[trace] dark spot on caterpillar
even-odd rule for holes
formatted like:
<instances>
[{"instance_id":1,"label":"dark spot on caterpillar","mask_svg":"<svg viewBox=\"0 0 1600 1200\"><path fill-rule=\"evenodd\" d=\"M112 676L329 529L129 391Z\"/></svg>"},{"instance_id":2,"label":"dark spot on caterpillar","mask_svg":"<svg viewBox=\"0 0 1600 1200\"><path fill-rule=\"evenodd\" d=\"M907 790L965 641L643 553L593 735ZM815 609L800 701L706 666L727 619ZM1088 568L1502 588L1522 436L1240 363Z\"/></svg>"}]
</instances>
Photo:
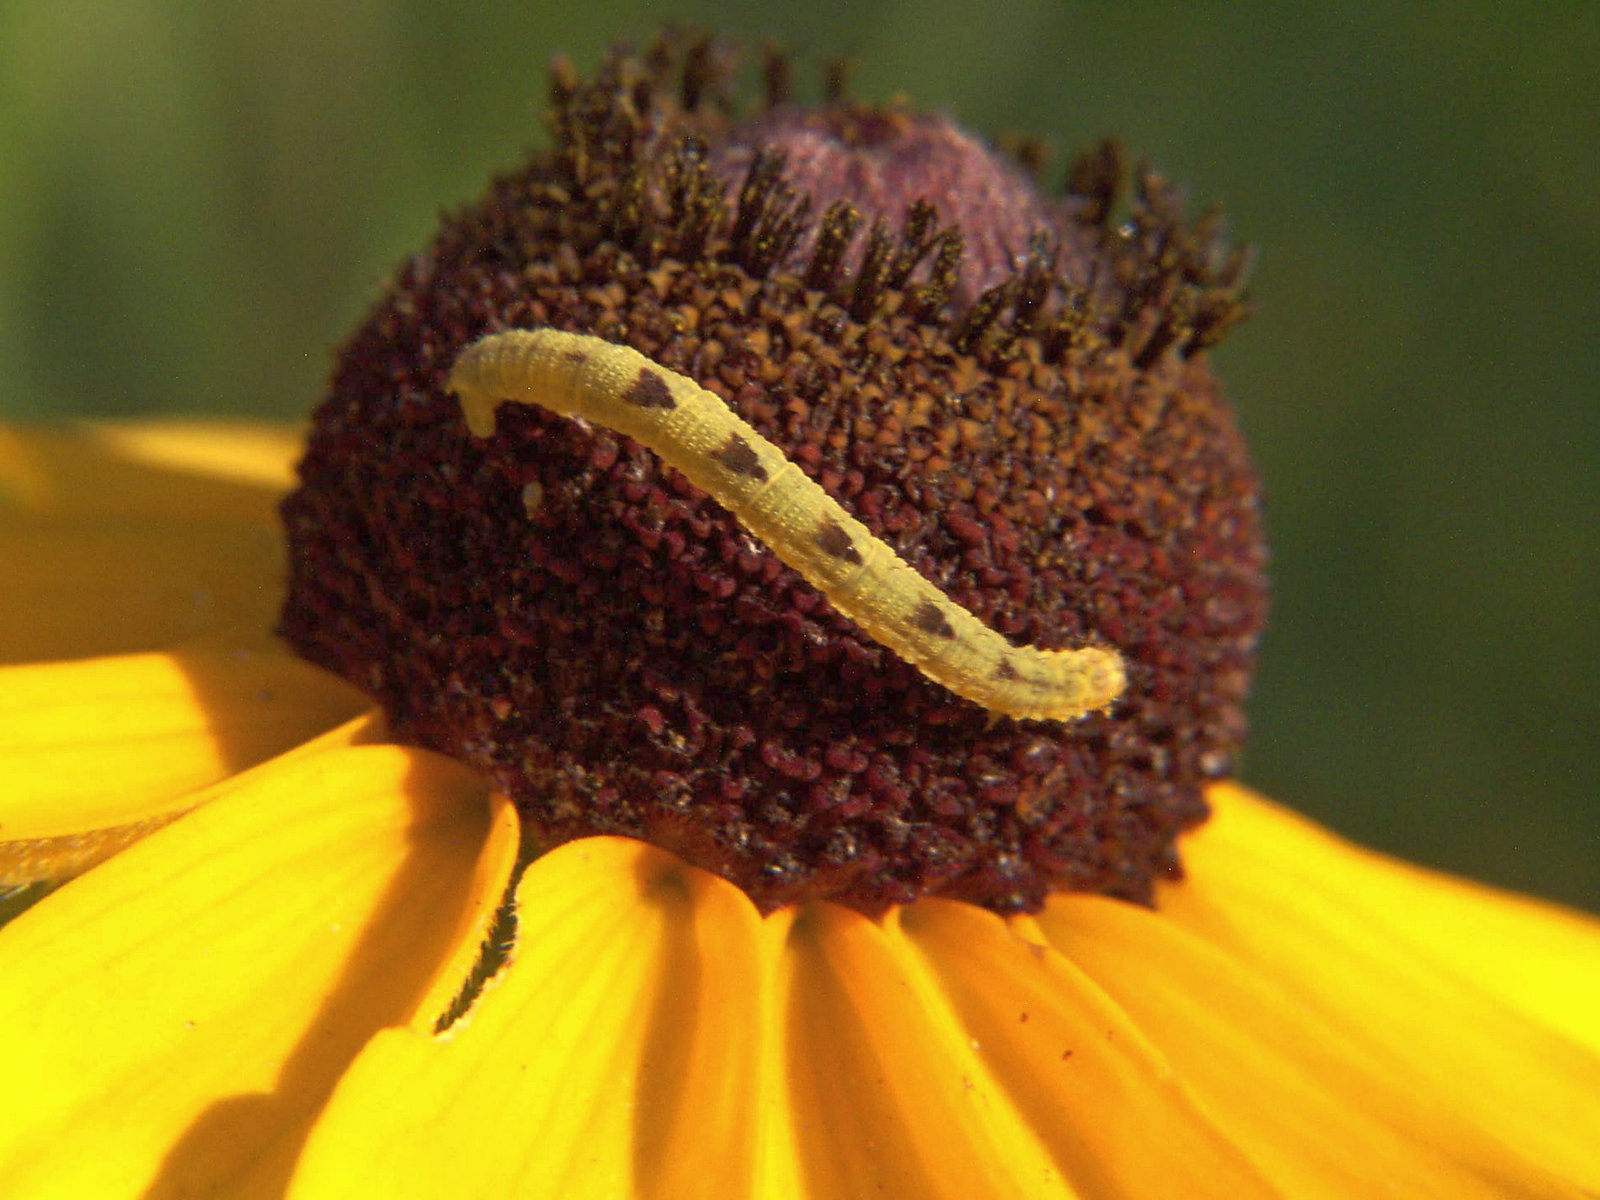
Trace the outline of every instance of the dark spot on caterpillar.
<instances>
[{"instance_id":1,"label":"dark spot on caterpillar","mask_svg":"<svg viewBox=\"0 0 1600 1200\"><path fill-rule=\"evenodd\" d=\"M579 365L586 363L589 357L587 353L577 350L568 350L563 353L564 360Z\"/></svg>"},{"instance_id":2,"label":"dark spot on caterpillar","mask_svg":"<svg viewBox=\"0 0 1600 1200\"><path fill-rule=\"evenodd\" d=\"M635 383L619 396L621 400L636 407L649 408L671 409L677 406L667 382L656 372L648 368L642 368Z\"/></svg>"},{"instance_id":3,"label":"dark spot on caterpillar","mask_svg":"<svg viewBox=\"0 0 1600 1200\"><path fill-rule=\"evenodd\" d=\"M736 432L730 435L726 444L711 457L734 474L758 481L764 481L769 477L755 450Z\"/></svg>"},{"instance_id":4,"label":"dark spot on caterpillar","mask_svg":"<svg viewBox=\"0 0 1600 1200\"><path fill-rule=\"evenodd\" d=\"M863 561L861 554L854 544L849 534L833 519L829 518L818 523L815 532L815 542L827 555L859 566Z\"/></svg>"},{"instance_id":5,"label":"dark spot on caterpillar","mask_svg":"<svg viewBox=\"0 0 1600 1200\"><path fill-rule=\"evenodd\" d=\"M913 613L912 622L917 628L929 634L952 640L957 634L938 606L931 601L926 601Z\"/></svg>"},{"instance_id":6,"label":"dark spot on caterpillar","mask_svg":"<svg viewBox=\"0 0 1600 1200\"><path fill-rule=\"evenodd\" d=\"M1017 672L1008 660L1002 659L998 664L994 673L996 678L1007 681L1011 681L1018 678Z\"/></svg>"}]
</instances>

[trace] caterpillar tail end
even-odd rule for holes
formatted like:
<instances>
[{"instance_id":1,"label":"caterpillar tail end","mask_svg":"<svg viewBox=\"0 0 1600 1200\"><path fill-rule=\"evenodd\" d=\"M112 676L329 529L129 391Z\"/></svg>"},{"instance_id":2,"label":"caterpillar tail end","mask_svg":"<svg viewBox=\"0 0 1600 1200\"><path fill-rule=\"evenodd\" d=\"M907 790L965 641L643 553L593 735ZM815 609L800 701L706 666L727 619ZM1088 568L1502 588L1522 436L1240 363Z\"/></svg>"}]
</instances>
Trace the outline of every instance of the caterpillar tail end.
<instances>
[{"instance_id":1,"label":"caterpillar tail end","mask_svg":"<svg viewBox=\"0 0 1600 1200\"><path fill-rule=\"evenodd\" d=\"M1107 648L1093 646L1069 652L1076 683L1069 695L1064 695L1058 707L1045 715L1050 719L1065 721L1074 720L1093 713L1106 711L1124 693L1127 683L1125 664L1120 654Z\"/></svg>"},{"instance_id":2,"label":"caterpillar tail end","mask_svg":"<svg viewBox=\"0 0 1600 1200\"><path fill-rule=\"evenodd\" d=\"M1126 668L1121 655L1115 651L1097 647L1083 649L1087 697L1080 704L1084 712L1106 711L1125 691L1127 683Z\"/></svg>"}]
</instances>

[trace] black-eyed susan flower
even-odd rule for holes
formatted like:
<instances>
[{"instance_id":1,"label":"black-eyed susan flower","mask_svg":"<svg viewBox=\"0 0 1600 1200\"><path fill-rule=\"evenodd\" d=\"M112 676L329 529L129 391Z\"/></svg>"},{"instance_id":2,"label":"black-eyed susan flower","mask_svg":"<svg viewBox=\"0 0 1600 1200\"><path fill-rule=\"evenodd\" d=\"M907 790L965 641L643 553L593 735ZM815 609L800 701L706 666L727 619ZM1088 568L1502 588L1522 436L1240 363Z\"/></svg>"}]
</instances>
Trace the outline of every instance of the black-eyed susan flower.
<instances>
[{"instance_id":1,"label":"black-eyed susan flower","mask_svg":"<svg viewBox=\"0 0 1600 1200\"><path fill-rule=\"evenodd\" d=\"M409 265L344 351L293 478L297 439L253 429L168 424L12 436L0 444L0 538L11 583L1 594L0 886L69 880L0 929L0 1196L1098 1197L1582 1197L1600 1186L1600 931L1590 919L1405 867L1346 845L1226 780L1264 600L1254 480L1203 351L1240 314L1239 263L1146 172L1125 221L1112 219L1122 167L1105 148L1081 158L1060 201L944 119L842 101L796 109L774 58L763 111L742 116L716 46L666 42L640 59L618 54L587 84L557 71L554 151L500 181ZM1019 720L985 711L889 651L762 541L643 445L538 407L502 410L491 439L473 438L446 386L461 350L486 332L548 326L630 346L727 406L936 591L1018 646L1111 649L1127 671L1116 701L1074 721ZM750 475L752 459L728 442L674 450ZM275 505L285 492L288 593ZM836 556L854 543L804 525ZM937 604L914 637L940 639Z\"/></svg>"}]
</instances>

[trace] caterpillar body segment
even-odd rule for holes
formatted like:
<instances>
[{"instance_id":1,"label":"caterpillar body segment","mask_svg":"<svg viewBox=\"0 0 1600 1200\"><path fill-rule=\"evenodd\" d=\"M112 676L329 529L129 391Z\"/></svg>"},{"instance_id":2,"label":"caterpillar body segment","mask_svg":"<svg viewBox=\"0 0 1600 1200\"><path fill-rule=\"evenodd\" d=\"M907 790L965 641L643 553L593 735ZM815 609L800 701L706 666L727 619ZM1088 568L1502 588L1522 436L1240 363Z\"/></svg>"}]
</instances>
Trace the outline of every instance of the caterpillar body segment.
<instances>
[{"instance_id":1,"label":"caterpillar body segment","mask_svg":"<svg viewBox=\"0 0 1600 1200\"><path fill-rule=\"evenodd\" d=\"M759 540L828 597L835 608L879 643L949 690L995 712L1015 717L1067 721L1110 706L1126 687L1123 660L1114 650L1096 646L1056 651L1014 646L925 579L713 393L631 349L590 336L539 328L491 334L466 349L456 360L446 387L459 399L470 433L483 439L493 435L497 405L511 400L590 420L639 441L724 506Z\"/></svg>"}]
</instances>

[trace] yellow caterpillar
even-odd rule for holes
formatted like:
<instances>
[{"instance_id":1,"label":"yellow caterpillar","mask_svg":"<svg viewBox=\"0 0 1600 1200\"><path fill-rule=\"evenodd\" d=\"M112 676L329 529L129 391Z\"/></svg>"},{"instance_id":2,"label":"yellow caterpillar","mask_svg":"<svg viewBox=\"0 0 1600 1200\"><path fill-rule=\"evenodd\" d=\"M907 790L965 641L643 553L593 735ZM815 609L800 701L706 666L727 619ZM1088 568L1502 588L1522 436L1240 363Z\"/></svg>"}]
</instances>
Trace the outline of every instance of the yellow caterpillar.
<instances>
[{"instance_id":1,"label":"yellow caterpillar","mask_svg":"<svg viewBox=\"0 0 1600 1200\"><path fill-rule=\"evenodd\" d=\"M590 336L540 329L490 334L459 354L446 387L459 398L469 431L481 439L494 434L496 406L509 400L585 418L639 441L730 511L750 532L827 597L834 607L879 643L949 690L995 712L1022 718L1070 720L1109 706L1126 686L1123 663L1116 651L1096 646L1057 651L1014 646L920 575L715 395L633 350Z\"/></svg>"}]
</instances>

